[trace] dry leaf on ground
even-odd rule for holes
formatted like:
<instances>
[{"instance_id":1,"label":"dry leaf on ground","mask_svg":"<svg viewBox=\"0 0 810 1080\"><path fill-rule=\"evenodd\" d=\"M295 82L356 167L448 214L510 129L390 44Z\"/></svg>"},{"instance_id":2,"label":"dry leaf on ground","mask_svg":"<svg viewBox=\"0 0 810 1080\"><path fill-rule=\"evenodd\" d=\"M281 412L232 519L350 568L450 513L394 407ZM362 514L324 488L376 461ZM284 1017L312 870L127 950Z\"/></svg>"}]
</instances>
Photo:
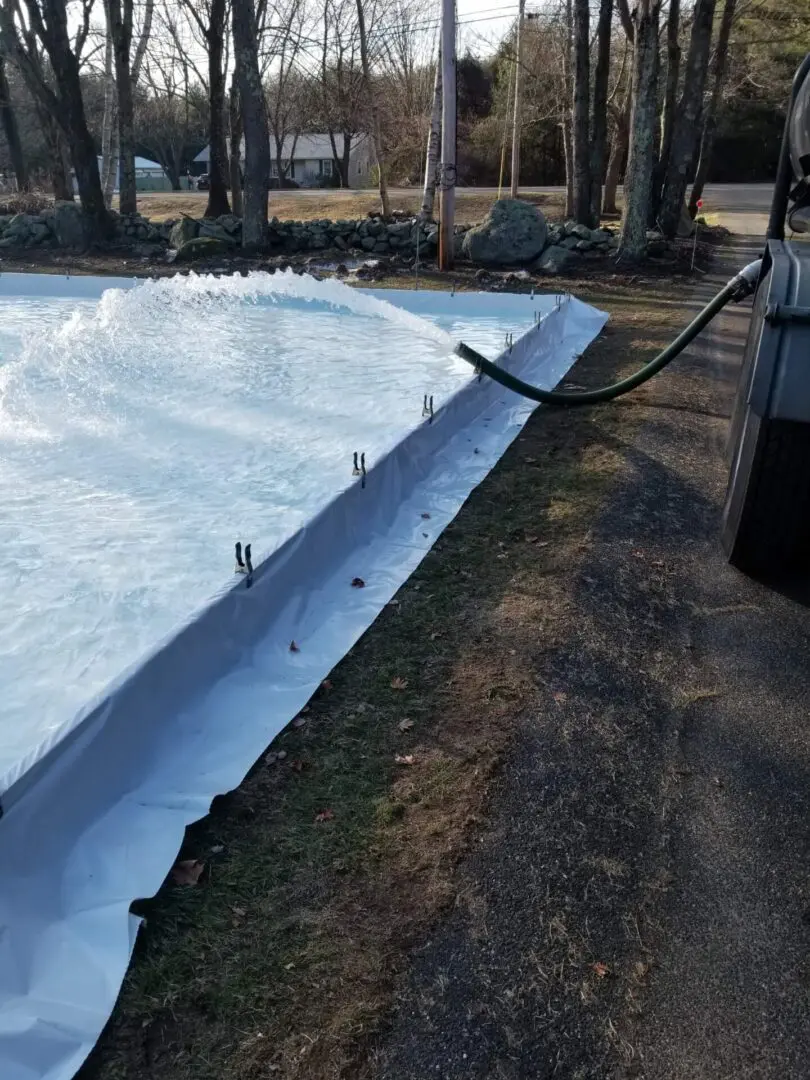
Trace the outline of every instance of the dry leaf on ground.
<instances>
[{"instance_id":1,"label":"dry leaf on ground","mask_svg":"<svg viewBox=\"0 0 810 1080\"><path fill-rule=\"evenodd\" d=\"M390 684L391 688L397 690L404 690L409 685L407 680L397 676L391 679Z\"/></svg>"},{"instance_id":2,"label":"dry leaf on ground","mask_svg":"<svg viewBox=\"0 0 810 1080\"><path fill-rule=\"evenodd\" d=\"M181 860L176 863L172 869L171 874L174 883L181 886L193 886L198 884L201 875L205 868L205 863L200 860Z\"/></svg>"},{"instance_id":3,"label":"dry leaf on ground","mask_svg":"<svg viewBox=\"0 0 810 1080\"><path fill-rule=\"evenodd\" d=\"M304 726L307 722L306 718L299 715L293 719L292 724L292 728L300 728Z\"/></svg>"},{"instance_id":4,"label":"dry leaf on ground","mask_svg":"<svg viewBox=\"0 0 810 1080\"><path fill-rule=\"evenodd\" d=\"M609 973L609 969L607 965L602 962L596 962L592 965L592 969L599 978L605 978Z\"/></svg>"},{"instance_id":5,"label":"dry leaf on ground","mask_svg":"<svg viewBox=\"0 0 810 1080\"><path fill-rule=\"evenodd\" d=\"M331 809L326 809L315 815L315 823L322 823L334 819L335 815Z\"/></svg>"},{"instance_id":6,"label":"dry leaf on ground","mask_svg":"<svg viewBox=\"0 0 810 1080\"><path fill-rule=\"evenodd\" d=\"M565 703L567 700L567 694L561 691L557 691L553 693L553 697L556 703L561 704Z\"/></svg>"},{"instance_id":7,"label":"dry leaf on ground","mask_svg":"<svg viewBox=\"0 0 810 1080\"><path fill-rule=\"evenodd\" d=\"M415 764L415 756L411 754L407 755L395 755L395 764L406 766L411 766Z\"/></svg>"},{"instance_id":8,"label":"dry leaf on ground","mask_svg":"<svg viewBox=\"0 0 810 1080\"><path fill-rule=\"evenodd\" d=\"M321 684L321 688L326 691L330 691L333 687L333 683L329 678L322 680Z\"/></svg>"},{"instance_id":9,"label":"dry leaf on ground","mask_svg":"<svg viewBox=\"0 0 810 1080\"><path fill-rule=\"evenodd\" d=\"M406 718L400 721L398 725L399 730L403 732L411 729L414 725L414 721Z\"/></svg>"}]
</instances>

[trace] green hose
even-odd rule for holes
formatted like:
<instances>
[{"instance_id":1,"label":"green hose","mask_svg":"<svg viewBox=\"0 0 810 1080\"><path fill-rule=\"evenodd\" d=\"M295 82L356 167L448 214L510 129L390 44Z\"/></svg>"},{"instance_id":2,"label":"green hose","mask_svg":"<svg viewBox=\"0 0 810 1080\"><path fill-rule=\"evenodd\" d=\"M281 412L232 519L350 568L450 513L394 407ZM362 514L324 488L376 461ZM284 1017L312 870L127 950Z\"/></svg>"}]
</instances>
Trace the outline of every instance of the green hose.
<instances>
[{"instance_id":1,"label":"green hose","mask_svg":"<svg viewBox=\"0 0 810 1080\"><path fill-rule=\"evenodd\" d=\"M567 407L597 404L609 401L633 390L658 373L687 347L723 307L732 300L738 301L755 291L763 260L757 260L744 268L710 301L676 339L652 360L632 375L608 386L593 390L572 392L542 390L500 368L463 342L456 346L455 353L475 367L478 372L487 375L505 387L533 400L544 404Z\"/></svg>"}]
</instances>

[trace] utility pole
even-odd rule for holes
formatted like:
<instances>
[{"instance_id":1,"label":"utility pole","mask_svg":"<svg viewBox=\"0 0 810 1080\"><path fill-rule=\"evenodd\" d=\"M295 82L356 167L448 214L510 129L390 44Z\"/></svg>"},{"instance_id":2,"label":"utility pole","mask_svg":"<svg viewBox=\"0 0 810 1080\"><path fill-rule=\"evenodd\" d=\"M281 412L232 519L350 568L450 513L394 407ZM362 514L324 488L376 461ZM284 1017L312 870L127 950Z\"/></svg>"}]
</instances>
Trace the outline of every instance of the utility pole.
<instances>
[{"instance_id":1,"label":"utility pole","mask_svg":"<svg viewBox=\"0 0 810 1080\"><path fill-rule=\"evenodd\" d=\"M454 261L454 225L456 170L456 19L455 0L442 0L441 45L442 85L442 120L440 190L439 269L443 271L452 270Z\"/></svg>"},{"instance_id":2,"label":"utility pole","mask_svg":"<svg viewBox=\"0 0 810 1080\"><path fill-rule=\"evenodd\" d=\"M524 18L525 0L519 0L519 9L516 38L516 50L514 92L514 102L512 144L511 171L511 188L510 193L512 198L517 198L519 185L521 121L521 77L522 55L521 51L522 37L522 27Z\"/></svg>"}]
</instances>

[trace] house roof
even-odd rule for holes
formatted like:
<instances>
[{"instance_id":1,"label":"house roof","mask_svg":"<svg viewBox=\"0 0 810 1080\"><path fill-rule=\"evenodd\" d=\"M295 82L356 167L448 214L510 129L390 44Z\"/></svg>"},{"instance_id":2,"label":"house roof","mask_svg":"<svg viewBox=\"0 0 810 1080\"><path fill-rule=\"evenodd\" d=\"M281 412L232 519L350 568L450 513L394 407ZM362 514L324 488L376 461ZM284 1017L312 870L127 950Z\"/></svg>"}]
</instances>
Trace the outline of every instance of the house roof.
<instances>
[{"instance_id":1,"label":"house roof","mask_svg":"<svg viewBox=\"0 0 810 1080\"><path fill-rule=\"evenodd\" d=\"M134 162L136 170L144 170L157 171L163 174L163 167L158 163L139 156L135 156ZM100 168L102 159L100 155L98 158L99 166Z\"/></svg>"},{"instance_id":2,"label":"house roof","mask_svg":"<svg viewBox=\"0 0 810 1080\"><path fill-rule=\"evenodd\" d=\"M301 134L296 139L292 136L287 136L284 140L282 148L282 157L286 162L294 153L294 160L327 160L333 157L331 142L328 133ZM207 164L209 160L209 147L207 146L194 158L194 162ZM356 150L368 137L364 134L356 134L352 140L352 151ZM342 135L335 135L338 152L342 151L343 141ZM271 140L271 150L275 154L275 145Z\"/></svg>"}]
</instances>

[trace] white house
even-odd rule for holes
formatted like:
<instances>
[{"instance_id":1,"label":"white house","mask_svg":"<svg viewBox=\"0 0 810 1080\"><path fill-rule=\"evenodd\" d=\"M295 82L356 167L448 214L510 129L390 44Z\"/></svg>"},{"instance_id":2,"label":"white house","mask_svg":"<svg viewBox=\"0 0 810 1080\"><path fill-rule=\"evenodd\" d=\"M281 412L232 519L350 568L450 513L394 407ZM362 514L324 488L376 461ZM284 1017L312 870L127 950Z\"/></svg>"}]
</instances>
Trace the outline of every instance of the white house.
<instances>
[{"instance_id":1,"label":"white house","mask_svg":"<svg viewBox=\"0 0 810 1080\"><path fill-rule=\"evenodd\" d=\"M282 151L282 166L285 178L292 180L300 187L315 187L334 172L334 163L331 141L328 134L303 134L285 138ZM366 134L357 134L352 139L349 161L349 187L364 187L371 182L371 172L374 162L372 140ZM195 164L207 168L209 161L209 149L207 145L194 160ZM278 173L274 140L271 139L271 176L277 179ZM343 144L343 135L335 135L338 154L342 156ZM244 139L240 150L244 159Z\"/></svg>"},{"instance_id":2,"label":"white house","mask_svg":"<svg viewBox=\"0 0 810 1080\"><path fill-rule=\"evenodd\" d=\"M136 187L137 192L163 192L172 190L172 185L163 168L160 164L136 155L134 161L135 165ZM73 180L74 193L78 193L78 185L74 175ZM97 160L100 174L102 169L102 159L99 155ZM117 180L113 191L119 192L119 184ZM119 180L120 178L120 165L119 167Z\"/></svg>"}]
</instances>

